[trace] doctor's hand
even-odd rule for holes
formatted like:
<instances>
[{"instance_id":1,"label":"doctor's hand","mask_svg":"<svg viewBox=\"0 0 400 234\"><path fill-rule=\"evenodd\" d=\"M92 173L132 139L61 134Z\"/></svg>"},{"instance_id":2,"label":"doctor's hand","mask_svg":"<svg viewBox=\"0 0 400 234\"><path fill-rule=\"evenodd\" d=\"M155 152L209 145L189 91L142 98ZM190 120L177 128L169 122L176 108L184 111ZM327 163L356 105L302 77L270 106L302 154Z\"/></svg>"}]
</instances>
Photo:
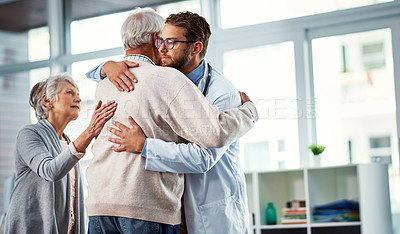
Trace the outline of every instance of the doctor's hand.
<instances>
[{"instance_id":1,"label":"doctor's hand","mask_svg":"<svg viewBox=\"0 0 400 234\"><path fill-rule=\"evenodd\" d=\"M239 91L239 92L241 99L242 104L244 104L246 102L252 102L246 93Z\"/></svg>"},{"instance_id":2,"label":"doctor's hand","mask_svg":"<svg viewBox=\"0 0 400 234\"><path fill-rule=\"evenodd\" d=\"M102 66L101 71L101 75L106 76L108 77L111 82L115 85L118 90L122 92L124 91L129 92L134 90L134 83L138 83L136 78L129 70L129 68L134 68L139 66L139 64L137 63L124 60L125 61L118 62L112 61L108 61Z\"/></svg>"},{"instance_id":3,"label":"doctor's hand","mask_svg":"<svg viewBox=\"0 0 400 234\"><path fill-rule=\"evenodd\" d=\"M113 147L111 148L116 152L126 151L132 153L141 153L143 149L146 140L146 136L140 127L130 115L129 120L132 128L130 128L121 123L116 120L113 124L118 128L109 127L108 130L119 138L115 138L109 137L109 141L113 143L119 144L119 146Z\"/></svg>"}]
</instances>

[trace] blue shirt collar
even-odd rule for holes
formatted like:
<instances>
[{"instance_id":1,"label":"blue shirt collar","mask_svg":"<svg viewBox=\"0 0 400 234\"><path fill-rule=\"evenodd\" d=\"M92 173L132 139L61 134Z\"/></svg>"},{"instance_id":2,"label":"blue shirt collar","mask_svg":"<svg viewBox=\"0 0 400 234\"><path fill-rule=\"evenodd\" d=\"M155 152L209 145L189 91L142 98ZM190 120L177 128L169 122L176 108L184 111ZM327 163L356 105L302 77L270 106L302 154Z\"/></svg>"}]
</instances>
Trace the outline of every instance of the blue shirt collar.
<instances>
[{"instance_id":1,"label":"blue shirt collar","mask_svg":"<svg viewBox=\"0 0 400 234\"><path fill-rule=\"evenodd\" d=\"M189 78L197 87L200 81L204 76L205 68L204 63L205 65L205 61L203 60L198 67L187 75L188 79Z\"/></svg>"}]
</instances>

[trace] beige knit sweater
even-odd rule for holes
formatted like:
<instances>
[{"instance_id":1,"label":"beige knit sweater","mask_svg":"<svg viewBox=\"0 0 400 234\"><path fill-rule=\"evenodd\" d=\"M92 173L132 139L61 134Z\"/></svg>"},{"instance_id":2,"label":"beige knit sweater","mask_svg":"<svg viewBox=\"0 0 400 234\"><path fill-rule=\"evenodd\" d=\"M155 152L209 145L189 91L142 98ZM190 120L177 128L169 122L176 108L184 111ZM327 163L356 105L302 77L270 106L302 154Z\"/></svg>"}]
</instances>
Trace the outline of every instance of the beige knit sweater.
<instances>
[{"instance_id":1,"label":"beige knit sweater","mask_svg":"<svg viewBox=\"0 0 400 234\"><path fill-rule=\"evenodd\" d=\"M210 106L205 98L195 85L180 72L172 68L155 66L147 62L134 61L140 63L140 67L131 70L138 80L133 92L119 92L107 78L99 83L96 92L96 102L101 99L104 103L110 100L114 100L119 104L112 120L108 121L94 144L92 150L94 157L86 171L89 188L86 206L89 216L118 216L150 221L174 225L181 223L181 198L184 188L184 178L182 174L154 172L145 170L145 160L141 155L124 152L116 153L110 148L114 145L107 139L112 135L107 129L115 119L129 127L128 117L132 116L142 128L147 137L160 139L172 142L192 142L207 147L219 147L228 144L248 131L258 119L255 105L249 102L241 107L224 112L220 112L217 107Z\"/></svg>"}]
</instances>

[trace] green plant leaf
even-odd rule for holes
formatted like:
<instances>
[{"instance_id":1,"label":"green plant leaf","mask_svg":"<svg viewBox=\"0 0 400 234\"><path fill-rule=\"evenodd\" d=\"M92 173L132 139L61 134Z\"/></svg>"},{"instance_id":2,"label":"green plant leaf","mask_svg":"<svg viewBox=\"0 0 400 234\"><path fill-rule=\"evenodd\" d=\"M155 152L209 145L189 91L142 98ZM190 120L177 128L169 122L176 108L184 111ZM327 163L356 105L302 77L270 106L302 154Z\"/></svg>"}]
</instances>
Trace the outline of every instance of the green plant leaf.
<instances>
[{"instance_id":1,"label":"green plant leaf","mask_svg":"<svg viewBox=\"0 0 400 234\"><path fill-rule=\"evenodd\" d=\"M326 149L326 147L322 145L313 144L308 147L310 149L314 156L318 156L319 155Z\"/></svg>"}]
</instances>

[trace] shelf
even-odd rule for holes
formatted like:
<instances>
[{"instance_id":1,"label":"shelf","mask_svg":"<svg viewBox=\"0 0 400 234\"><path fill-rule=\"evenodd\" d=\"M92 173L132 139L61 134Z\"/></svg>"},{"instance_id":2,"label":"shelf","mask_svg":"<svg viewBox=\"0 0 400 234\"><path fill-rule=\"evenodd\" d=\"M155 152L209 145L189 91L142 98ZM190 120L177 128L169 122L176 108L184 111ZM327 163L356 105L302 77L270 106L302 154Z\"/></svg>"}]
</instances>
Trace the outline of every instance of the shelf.
<instances>
[{"instance_id":1,"label":"shelf","mask_svg":"<svg viewBox=\"0 0 400 234\"><path fill-rule=\"evenodd\" d=\"M305 228L309 226L314 227L325 227L350 226L360 226L361 224L361 222L331 222L327 223L322 223L302 224L296 224L284 225L280 224L274 225L262 225L258 228L263 229L281 229L300 228ZM253 228L256 228L256 226L253 226Z\"/></svg>"},{"instance_id":2,"label":"shelf","mask_svg":"<svg viewBox=\"0 0 400 234\"><path fill-rule=\"evenodd\" d=\"M271 172L273 173L266 172L258 173L258 178L259 196L260 200L259 204L260 214L260 225L266 225L266 220L265 211L267 207L268 202L273 202L276 210L278 225L280 222L280 218L283 214L282 209L286 206L286 202L292 200L305 200L304 174L303 170L291 170L293 171L277 172Z\"/></svg>"},{"instance_id":3,"label":"shelf","mask_svg":"<svg viewBox=\"0 0 400 234\"><path fill-rule=\"evenodd\" d=\"M310 226L313 227L327 227L344 226L360 226L361 224L361 222L329 222L327 223L311 223Z\"/></svg>"},{"instance_id":4,"label":"shelf","mask_svg":"<svg viewBox=\"0 0 400 234\"><path fill-rule=\"evenodd\" d=\"M363 230L362 234L391 233L391 220L387 164L356 164L330 167L316 168L317 167L292 170L245 173L246 178L248 201L250 214L254 217L251 221L253 223L252 228L255 234L358 234ZM355 200L359 201L360 211L360 221L352 222L333 222L321 223L313 222L312 211L315 206L337 201L342 199ZM286 207L286 202L294 200L306 200L306 208L307 224L280 224L283 213L282 209ZM274 203L276 211L278 224L274 225L267 225L265 212L268 202Z\"/></svg>"},{"instance_id":5,"label":"shelf","mask_svg":"<svg viewBox=\"0 0 400 234\"><path fill-rule=\"evenodd\" d=\"M344 198L352 200L359 200L357 169L355 166L346 166L348 167L310 169L308 172L308 185L310 193L310 204L311 211L314 206L331 202Z\"/></svg>"},{"instance_id":6,"label":"shelf","mask_svg":"<svg viewBox=\"0 0 400 234\"><path fill-rule=\"evenodd\" d=\"M308 225L306 224L298 224L282 225L278 224L276 225L262 225L261 224L260 229L283 229L300 228L307 228Z\"/></svg>"}]
</instances>

